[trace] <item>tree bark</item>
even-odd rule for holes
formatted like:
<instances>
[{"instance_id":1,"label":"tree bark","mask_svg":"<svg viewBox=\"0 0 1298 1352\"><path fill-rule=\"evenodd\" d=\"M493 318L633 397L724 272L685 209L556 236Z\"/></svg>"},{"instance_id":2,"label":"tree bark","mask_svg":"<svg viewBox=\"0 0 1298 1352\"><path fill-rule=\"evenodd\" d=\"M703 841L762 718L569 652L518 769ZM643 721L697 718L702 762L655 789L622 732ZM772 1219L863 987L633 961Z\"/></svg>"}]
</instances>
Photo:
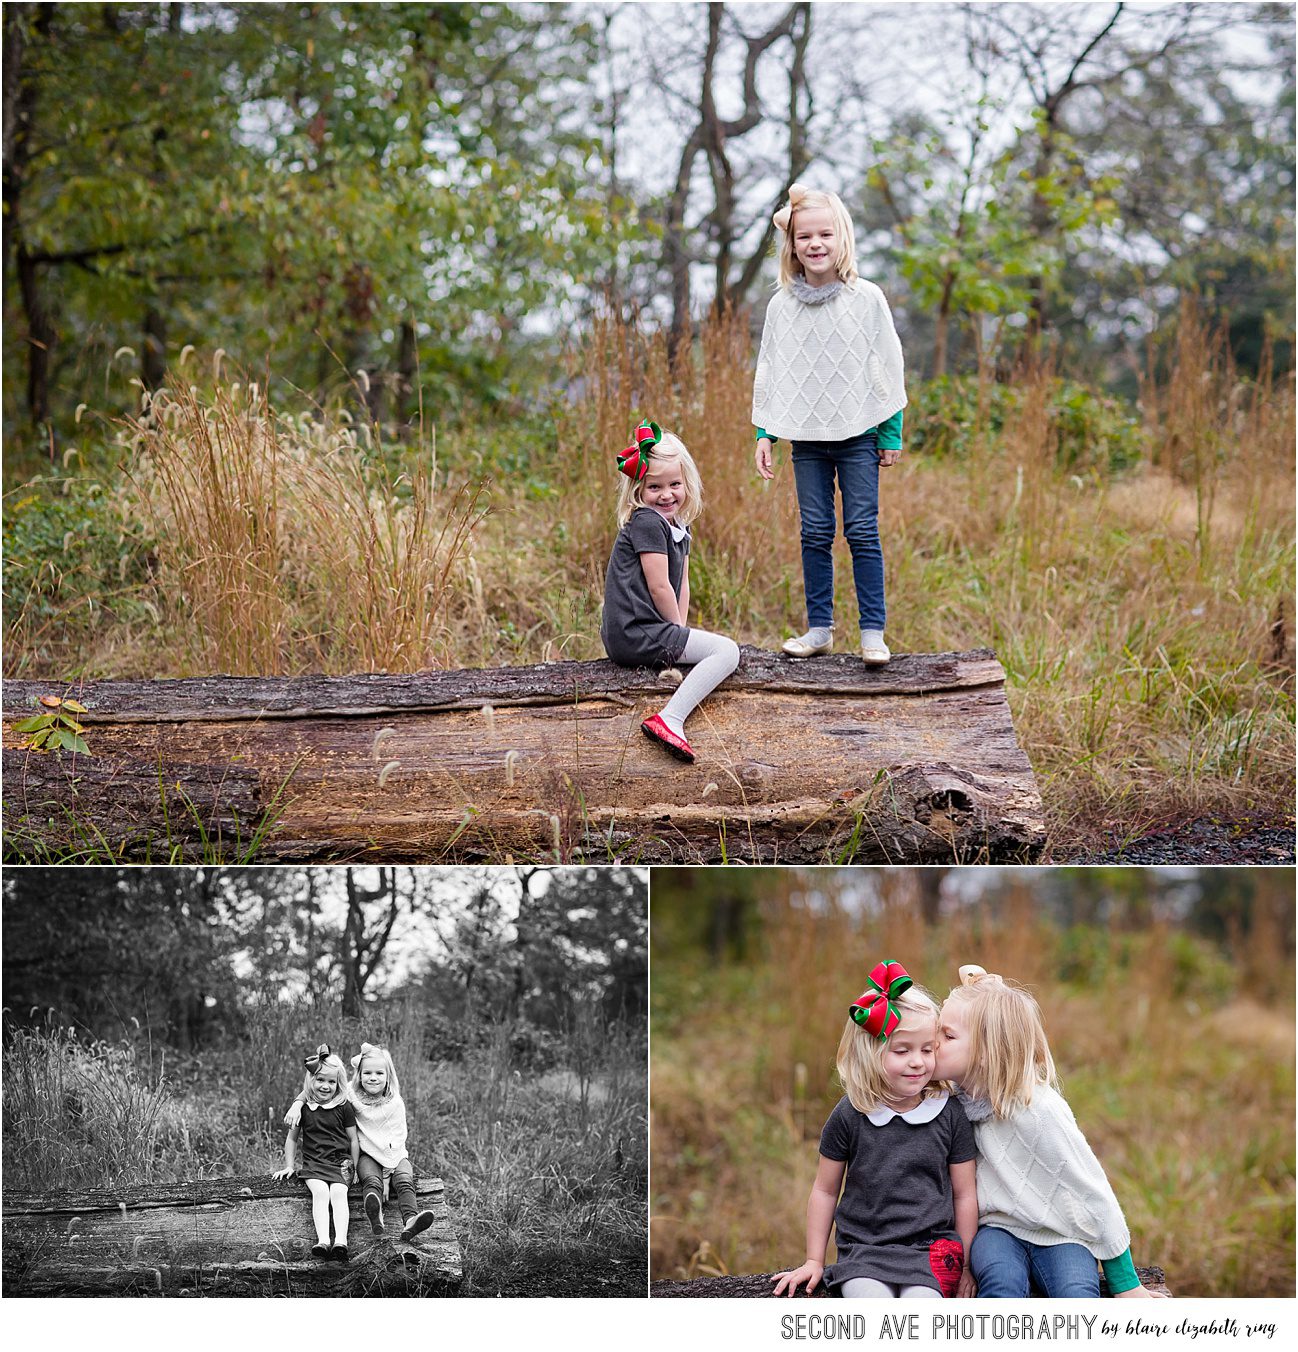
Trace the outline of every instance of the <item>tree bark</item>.
<instances>
[{"instance_id":1,"label":"tree bark","mask_svg":"<svg viewBox=\"0 0 1298 1352\"><path fill-rule=\"evenodd\" d=\"M698 1278L691 1281L655 1281L650 1284L650 1297L655 1298L773 1298L775 1273L748 1275L730 1275L713 1278ZM1168 1293L1162 1267L1150 1266L1136 1268L1141 1284L1148 1289ZM814 1299L826 1298L826 1293L822 1285L808 1297ZM1108 1296L1107 1287L1101 1275L1101 1296ZM801 1288L794 1299L808 1298Z\"/></svg>"},{"instance_id":2,"label":"tree bark","mask_svg":"<svg viewBox=\"0 0 1298 1352\"><path fill-rule=\"evenodd\" d=\"M845 654L802 662L745 647L739 670L709 699L689 727L698 763L682 766L640 735L639 724L665 702L670 686L658 674L601 661L391 676L232 678L86 683L75 687L90 756L28 751L11 724L31 715L37 698L58 691L51 683L4 683L5 846L14 858L97 846L129 858L211 855L268 862L381 859L385 862L559 860L962 862L1030 860L1045 842L1040 799L1027 759L1015 743L1001 667L990 651L900 656L879 670Z\"/></svg>"},{"instance_id":3,"label":"tree bark","mask_svg":"<svg viewBox=\"0 0 1298 1352\"><path fill-rule=\"evenodd\" d=\"M26 1296L164 1294L246 1295L291 1294L453 1294L463 1280L462 1258L440 1178L416 1179L418 1205L434 1212L434 1224L413 1243L400 1240L401 1220L394 1198L384 1208L385 1234L374 1236L362 1209L360 1189L352 1188L348 1264L314 1260L308 1251L315 1240L309 1193L300 1179L276 1181L264 1176L41 1193L5 1189L3 1269L6 1294Z\"/></svg>"}]
</instances>

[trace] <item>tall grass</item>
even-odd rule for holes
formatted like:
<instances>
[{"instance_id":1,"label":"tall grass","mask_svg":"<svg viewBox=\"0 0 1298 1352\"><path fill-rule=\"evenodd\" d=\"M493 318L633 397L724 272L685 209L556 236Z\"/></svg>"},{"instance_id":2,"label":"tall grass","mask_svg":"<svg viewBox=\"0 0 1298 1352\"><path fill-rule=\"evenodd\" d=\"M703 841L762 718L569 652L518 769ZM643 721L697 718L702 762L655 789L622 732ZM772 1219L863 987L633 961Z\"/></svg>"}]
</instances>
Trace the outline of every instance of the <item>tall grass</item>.
<instances>
[{"instance_id":1,"label":"tall grass","mask_svg":"<svg viewBox=\"0 0 1298 1352\"><path fill-rule=\"evenodd\" d=\"M260 394L216 380L206 394L179 389L136 428L130 480L70 497L128 532L118 572L138 585L93 592L89 569L51 578L43 568L40 494L20 499L13 530L33 535L9 576L7 670L76 669L106 675L372 670L596 657L603 572L615 530L616 453L644 415L681 434L699 459L706 497L692 552L692 620L768 648L803 625L797 508L785 446L777 447L777 480L765 485L752 469L751 336L743 314L714 315L671 360L664 335L601 318L575 349L567 400L526 424L464 426L440 438L436 476L430 454L383 446L339 412L276 413ZM1292 375L1239 379L1223 341L1187 309L1152 357L1137 413L1070 382L1046 364L1024 368L1007 382L949 380L912 386L903 463L883 473L881 510L892 646L898 652L994 647L1005 666L1017 732L1039 775L1055 854L1111 843L1183 814L1284 818L1292 811L1294 620L1294 393ZM835 556L840 647L855 640L850 562L841 540ZM484 518L476 484L490 482L492 512Z\"/></svg>"},{"instance_id":2,"label":"tall grass","mask_svg":"<svg viewBox=\"0 0 1298 1352\"><path fill-rule=\"evenodd\" d=\"M833 1059L847 1006L870 962L895 956L940 998L946 997L960 964L971 960L1030 984L1039 998L1068 1101L1110 1179L1130 1225L1135 1261L1164 1265L1174 1294L1185 1296L1289 1295L1294 1281L1293 1040L1293 949L1270 951L1271 999L1205 944L1156 925L1142 932L1054 928L1024 886L997 911L980 904L930 927L900 885L875 908L856 911L823 869L810 884L791 883L768 906L758 951L750 961L716 966L677 952L654 954L652 1033L654 1205L651 1220L651 1268L654 1278L775 1270L801 1261L806 1201L815 1172L818 1133L840 1092ZM692 901L656 887L655 912Z\"/></svg>"},{"instance_id":3,"label":"tall grass","mask_svg":"<svg viewBox=\"0 0 1298 1352\"><path fill-rule=\"evenodd\" d=\"M161 392L129 427L133 486L151 518L157 543L158 594L164 607L185 614L188 659L201 669L243 674L280 674L293 669L410 671L449 663L449 616L461 580L459 561L484 512L480 490L438 486L433 455L416 448L393 477L367 427L353 428L344 409L329 417L277 414L261 388L216 382L208 395L189 385Z\"/></svg>"},{"instance_id":4,"label":"tall grass","mask_svg":"<svg viewBox=\"0 0 1298 1352\"><path fill-rule=\"evenodd\" d=\"M31 1190L111 1185L124 1179L146 1182L165 1176L189 1144L173 1110L167 1083L141 1069L131 1043L82 1042L71 1028L56 1026L15 1031L4 1051L3 1110L6 1184Z\"/></svg>"}]
</instances>

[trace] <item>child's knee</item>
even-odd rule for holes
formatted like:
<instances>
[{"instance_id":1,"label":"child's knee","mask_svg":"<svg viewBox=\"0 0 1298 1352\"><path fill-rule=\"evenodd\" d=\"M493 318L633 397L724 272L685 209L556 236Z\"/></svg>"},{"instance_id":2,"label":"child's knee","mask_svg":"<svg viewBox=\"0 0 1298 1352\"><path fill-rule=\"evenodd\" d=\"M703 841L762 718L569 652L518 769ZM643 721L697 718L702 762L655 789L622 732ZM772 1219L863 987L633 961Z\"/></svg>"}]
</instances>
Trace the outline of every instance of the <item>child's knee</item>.
<instances>
[{"instance_id":1,"label":"child's knee","mask_svg":"<svg viewBox=\"0 0 1298 1352\"><path fill-rule=\"evenodd\" d=\"M720 651L727 665L727 671L731 673L737 669L740 659L740 652L739 645L732 639L722 636Z\"/></svg>"}]
</instances>

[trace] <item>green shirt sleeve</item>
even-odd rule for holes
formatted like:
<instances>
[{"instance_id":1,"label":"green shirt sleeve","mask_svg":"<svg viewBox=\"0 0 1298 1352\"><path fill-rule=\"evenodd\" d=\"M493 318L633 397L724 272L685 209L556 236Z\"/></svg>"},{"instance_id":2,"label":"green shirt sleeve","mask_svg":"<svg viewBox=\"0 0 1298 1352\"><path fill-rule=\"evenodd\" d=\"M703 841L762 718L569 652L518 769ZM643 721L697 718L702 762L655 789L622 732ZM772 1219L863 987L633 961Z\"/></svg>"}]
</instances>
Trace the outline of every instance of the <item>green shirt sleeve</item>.
<instances>
[{"instance_id":1,"label":"green shirt sleeve","mask_svg":"<svg viewBox=\"0 0 1298 1352\"><path fill-rule=\"evenodd\" d=\"M902 449L902 438L904 409L900 409L877 426L879 450L896 449Z\"/></svg>"},{"instance_id":2,"label":"green shirt sleeve","mask_svg":"<svg viewBox=\"0 0 1298 1352\"><path fill-rule=\"evenodd\" d=\"M1138 1278L1129 1248L1116 1258L1101 1261L1101 1266L1111 1296L1134 1289L1141 1284Z\"/></svg>"},{"instance_id":3,"label":"green shirt sleeve","mask_svg":"<svg viewBox=\"0 0 1298 1352\"><path fill-rule=\"evenodd\" d=\"M877 426L879 450L902 449L903 416L905 409L900 409ZM768 438L774 446L779 439L771 436L763 427L756 427L756 439Z\"/></svg>"}]
</instances>

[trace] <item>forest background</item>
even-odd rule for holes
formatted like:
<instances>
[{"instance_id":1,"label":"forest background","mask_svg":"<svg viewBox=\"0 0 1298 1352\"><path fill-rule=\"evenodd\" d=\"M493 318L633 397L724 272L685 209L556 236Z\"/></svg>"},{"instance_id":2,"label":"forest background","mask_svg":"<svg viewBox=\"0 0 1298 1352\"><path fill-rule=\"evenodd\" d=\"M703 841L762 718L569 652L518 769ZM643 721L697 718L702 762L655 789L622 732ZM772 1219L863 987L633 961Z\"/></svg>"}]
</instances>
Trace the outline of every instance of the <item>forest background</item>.
<instances>
[{"instance_id":1,"label":"forest background","mask_svg":"<svg viewBox=\"0 0 1298 1352\"><path fill-rule=\"evenodd\" d=\"M820 1129L842 1093L833 1064L847 1009L874 963L896 959L940 1001L958 981L958 966L972 962L1028 985L1038 999L1065 1096L1110 1179L1131 1231L1134 1262L1162 1267L1175 1297L1291 1297L1294 1285L1294 873L1292 869L656 869L653 887L651 1034L653 1088L651 1262L655 1280L788 1270L804 1259L806 1203L815 1174Z\"/></svg>"},{"instance_id":2,"label":"forest background","mask_svg":"<svg viewBox=\"0 0 1298 1352\"><path fill-rule=\"evenodd\" d=\"M417 1174L442 1177L464 1258L467 1296L643 1295L647 1198L647 874L626 869L136 868L8 869L3 879L4 1188L40 1191L271 1173L282 1164L283 1114L302 1084L302 1058L323 1040L350 1058L366 1040L390 1048L410 1121L410 1155Z\"/></svg>"},{"instance_id":3,"label":"forest background","mask_svg":"<svg viewBox=\"0 0 1298 1352\"><path fill-rule=\"evenodd\" d=\"M707 495L693 566L697 622L768 647L802 624L796 514L787 464L769 487L754 476L749 409L755 337L773 278L771 214L793 178L841 191L856 221L862 270L886 289L908 356L907 457L884 483L892 646L901 651L996 648L1020 739L1039 774L1056 859L1193 817L1293 826L1293 624L1294 32L1290 5L6 5L4 9L4 673L39 678L418 669L599 656L598 611L613 523L611 458L642 415L678 430L699 456ZM839 616L850 616L850 570L840 566Z\"/></svg>"}]
</instances>

